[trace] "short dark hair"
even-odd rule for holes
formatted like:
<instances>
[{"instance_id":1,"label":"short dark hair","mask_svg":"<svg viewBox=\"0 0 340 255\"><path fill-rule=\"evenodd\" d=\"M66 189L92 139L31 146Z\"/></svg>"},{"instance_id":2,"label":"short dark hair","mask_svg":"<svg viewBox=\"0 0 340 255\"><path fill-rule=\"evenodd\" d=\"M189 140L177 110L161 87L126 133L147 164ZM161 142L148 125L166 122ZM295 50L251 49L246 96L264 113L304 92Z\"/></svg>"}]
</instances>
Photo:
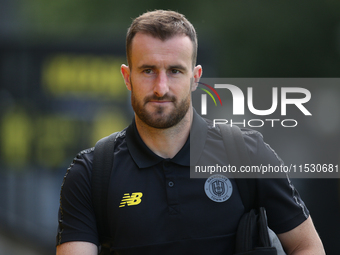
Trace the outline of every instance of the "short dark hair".
<instances>
[{"instance_id":1,"label":"short dark hair","mask_svg":"<svg viewBox=\"0 0 340 255\"><path fill-rule=\"evenodd\" d=\"M192 62L193 68L196 64L197 54L197 35L195 30L192 24L186 19L184 15L174 11L156 10L154 11L147 12L134 19L131 25L128 30L126 40L126 46L127 60L130 67L131 67L131 53L132 41L134 37L138 32L150 35L163 41L171 38L177 35L185 35L189 37L193 45Z\"/></svg>"}]
</instances>

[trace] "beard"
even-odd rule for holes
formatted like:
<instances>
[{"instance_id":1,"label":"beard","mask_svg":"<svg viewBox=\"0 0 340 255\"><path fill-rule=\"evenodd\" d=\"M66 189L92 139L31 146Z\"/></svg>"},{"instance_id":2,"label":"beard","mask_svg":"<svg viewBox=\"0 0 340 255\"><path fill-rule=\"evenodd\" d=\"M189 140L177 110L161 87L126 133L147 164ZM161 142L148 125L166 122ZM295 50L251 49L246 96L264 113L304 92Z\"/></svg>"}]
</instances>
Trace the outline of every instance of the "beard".
<instances>
[{"instance_id":1,"label":"beard","mask_svg":"<svg viewBox=\"0 0 340 255\"><path fill-rule=\"evenodd\" d=\"M133 86L131 82L131 103L134 111L138 118L147 125L154 128L160 129L164 129L172 127L178 124L184 117L188 111L190 106L191 96L190 92L180 103L177 98L173 96L167 94L161 97L154 95L146 97L142 100L138 100L135 95L133 91ZM152 100L163 100L170 101L175 107L169 112L169 108L162 105L158 106L152 111L148 111L145 106Z\"/></svg>"}]
</instances>

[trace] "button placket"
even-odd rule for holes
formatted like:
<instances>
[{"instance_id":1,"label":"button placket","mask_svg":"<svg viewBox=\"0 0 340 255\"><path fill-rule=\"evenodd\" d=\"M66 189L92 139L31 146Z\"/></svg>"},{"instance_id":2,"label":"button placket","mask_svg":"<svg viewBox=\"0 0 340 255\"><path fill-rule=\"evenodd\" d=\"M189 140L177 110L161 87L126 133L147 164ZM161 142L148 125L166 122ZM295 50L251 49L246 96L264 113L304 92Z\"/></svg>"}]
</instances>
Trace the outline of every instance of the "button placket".
<instances>
[{"instance_id":1,"label":"button placket","mask_svg":"<svg viewBox=\"0 0 340 255\"><path fill-rule=\"evenodd\" d=\"M165 178L165 186L167 198L169 209L169 213L172 215L178 214L179 210L178 209L178 195L175 183L175 176L172 163L166 160L163 162L163 166Z\"/></svg>"}]
</instances>

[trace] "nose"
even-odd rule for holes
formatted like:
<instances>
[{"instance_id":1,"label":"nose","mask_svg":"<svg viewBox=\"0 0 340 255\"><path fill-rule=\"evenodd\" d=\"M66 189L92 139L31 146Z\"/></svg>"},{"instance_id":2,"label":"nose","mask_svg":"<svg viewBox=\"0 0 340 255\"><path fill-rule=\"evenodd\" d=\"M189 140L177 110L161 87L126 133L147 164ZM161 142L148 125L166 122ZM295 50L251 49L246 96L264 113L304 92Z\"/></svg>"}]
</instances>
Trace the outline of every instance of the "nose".
<instances>
[{"instance_id":1,"label":"nose","mask_svg":"<svg viewBox=\"0 0 340 255\"><path fill-rule=\"evenodd\" d=\"M167 92L168 94L169 89L168 78L166 73L164 72L159 72L158 76L157 74L157 78L155 81L154 90L154 94L158 97L163 97Z\"/></svg>"}]
</instances>

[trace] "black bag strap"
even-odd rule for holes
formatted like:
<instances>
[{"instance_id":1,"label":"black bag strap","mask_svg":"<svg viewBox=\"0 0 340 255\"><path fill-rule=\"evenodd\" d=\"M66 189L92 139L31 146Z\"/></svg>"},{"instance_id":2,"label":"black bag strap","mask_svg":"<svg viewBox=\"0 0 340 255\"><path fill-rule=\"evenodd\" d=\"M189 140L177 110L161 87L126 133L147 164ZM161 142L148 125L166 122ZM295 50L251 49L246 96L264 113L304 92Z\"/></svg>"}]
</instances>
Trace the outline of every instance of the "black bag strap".
<instances>
[{"instance_id":1,"label":"black bag strap","mask_svg":"<svg viewBox=\"0 0 340 255\"><path fill-rule=\"evenodd\" d=\"M249 213L245 213L241 218L238 227L236 235L234 255L278 255L276 247L272 246L269 236L268 230L267 219L266 215L265 208L261 207L257 209L252 209Z\"/></svg>"},{"instance_id":2,"label":"black bag strap","mask_svg":"<svg viewBox=\"0 0 340 255\"><path fill-rule=\"evenodd\" d=\"M219 124L219 126L224 144L225 149L231 166L236 166L237 170L239 170L241 166L251 165L251 161L249 156L243 136L242 132L239 127L235 125ZM255 178L244 178L236 173L235 178L241 197L243 203L245 207L245 211L248 212L255 207L256 186L256 182Z\"/></svg>"},{"instance_id":3,"label":"black bag strap","mask_svg":"<svg viewBox=\"0 0 340 255\"><path fill-rule=\"evenodd\" d=\"M265 208L259 207L256 203L256 193L257 189L256 180L256 174L249 176L251 178L245 178L241 175L242 178L238 178L237 174L235 178L240 194L243 203L245 207L245 213L242 217L239 223L236 235L235 246L235 255L278 255L278 247L281 252L280 254L285 254L278 240L278 245L272 246L269 235L268 229L267 218ZM226 152L231 165L235 165L239 170L241 165L247 165L251 166L251 162L242 133L239 127L227 125L219 125L221 132Z\"/></svg>"},{"instance_id":4,"label":"black bag strap","mask_svg":"<svg viewBox=\"0 0 340 255\"><path fill-rule=\"evenodd\" d=\"M91 180L92 188L92 201L97 223L97 227L100 241L102 246L110 242L110 235L108 225L105 220L108 218L107 211L107 206L108 192L110 177L113 165L114 157L114 147L116 138L119 133L119 131L108 136L103 138L96 143L94 151L94 155L92 171L92 182ZM104 254L102 251L100 254Z\"/></svg>"}]
</instances>

